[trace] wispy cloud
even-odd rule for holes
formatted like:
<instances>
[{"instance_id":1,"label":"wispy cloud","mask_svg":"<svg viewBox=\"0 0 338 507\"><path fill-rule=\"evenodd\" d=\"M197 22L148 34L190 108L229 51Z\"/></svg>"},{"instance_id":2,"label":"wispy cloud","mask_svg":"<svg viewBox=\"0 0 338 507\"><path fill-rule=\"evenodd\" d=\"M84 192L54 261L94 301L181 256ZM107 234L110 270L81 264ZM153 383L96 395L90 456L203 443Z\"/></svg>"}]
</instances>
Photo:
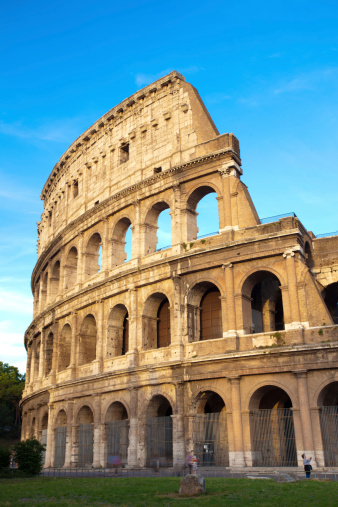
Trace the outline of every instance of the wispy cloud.
<instances>
[{"instance_id":1,"label":"wispy cloud","mask_svg":"<svg viewBox=\"0 0 338 507\"><path fill-rule=\"evenodd\" d=\"M33 302L33 298L21 293L13 291L8 291L0 289L0 303L1 313L15 313L19 315L32 315Z\"/></svg>"},{"instance_id":2,"label":"wispy cloud","mask_svg":"<svg viewBox=\"0 0 338 507\"><path fill-rule=\"evenodd\" d=\"M274 94L278 94L285 93L303 91L317 91L322 83L337 77L338 71L338 67L332 67L334 68L322 69L318 69L311 72L302 74L290 80L283 83L277 88L274 89Z\"/></svg>"}]
</instances>

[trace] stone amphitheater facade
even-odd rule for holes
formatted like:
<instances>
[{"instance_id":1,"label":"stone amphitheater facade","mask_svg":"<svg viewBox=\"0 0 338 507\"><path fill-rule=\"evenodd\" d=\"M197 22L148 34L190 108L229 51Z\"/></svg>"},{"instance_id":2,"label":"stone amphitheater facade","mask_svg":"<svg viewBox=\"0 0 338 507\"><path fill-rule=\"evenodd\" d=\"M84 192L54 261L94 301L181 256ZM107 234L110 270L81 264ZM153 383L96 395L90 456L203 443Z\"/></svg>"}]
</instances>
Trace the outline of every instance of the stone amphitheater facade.
<instances>
[{"instance_id":1,"label":"stone amphitheater facade","mask_svg":"<svg viewBox=\"0 0 338 507\"><path fill-rule=\"evenodd\" d=\"M127 467L183 466L188 452L194 449L201 465L240 467L263 466L302 466L301 453L312 455L315 467L338 466L337 406L338 402L338 236L316 238L293 214L261 223L242 177L239 143L233 134L219 134L196 89L174 71L112 108L69 147L52 171L41 193L45 208L38 226L38 259L31 282L34 299L34 318L25 335L27 354L27 381L21 405L23 414L22 439L34 436L46 443L45 467L106 467L112 456L119 455ZM205 238L198 238L197 203L210 192L218 194L219 232ZM171 209L171 247L157 251L158 216L165 209ZM125 234L132 227L132 258L126 262Z\"/></svg>"}]
</instances>

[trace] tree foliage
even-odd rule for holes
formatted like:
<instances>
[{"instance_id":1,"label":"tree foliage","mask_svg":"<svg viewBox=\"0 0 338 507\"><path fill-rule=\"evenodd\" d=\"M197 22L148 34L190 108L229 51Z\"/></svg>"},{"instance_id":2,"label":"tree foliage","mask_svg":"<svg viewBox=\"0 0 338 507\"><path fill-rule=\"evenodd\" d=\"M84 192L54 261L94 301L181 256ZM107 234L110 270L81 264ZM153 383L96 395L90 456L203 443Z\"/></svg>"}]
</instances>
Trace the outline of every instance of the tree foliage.
<instances>
[{"instance_id":1,"label":"tree foliage","mask_svg":"<svg viewBox=\"0 0 338 507\"><path fill-rule=\"evenodd\" d=\"M0 447L0 470L7 469L9 468L10 464L10 457L11 453L10 449L4 447Z\"/></svg>"},{"instance_id":2,"label":"tree foliage","mask_svg":"<svg viewBox=\"0 0 338 507\"><path fill-rule=\"evenodd\" d=\"M3 433L6 426L11 428L20 426L20 413L19 404L25 384L25 375L20 375L18 368L17 368L6 363L0 362L0 432Z\"/></svg>"},{"instance_id":3,"label":"tree foliage","mask_svg":"<svg viewBox=\"0 0 338 507\"><path fill-rule=\"evenodd\" d=\"M45 450L45 446L40 443L35 437L24 441L18 442L13 448L15 454L15 458L18 464L18 469L23 472L29 475L37 475L41 472L43 465L43 451Z\"/></svg>"}]
</instances>

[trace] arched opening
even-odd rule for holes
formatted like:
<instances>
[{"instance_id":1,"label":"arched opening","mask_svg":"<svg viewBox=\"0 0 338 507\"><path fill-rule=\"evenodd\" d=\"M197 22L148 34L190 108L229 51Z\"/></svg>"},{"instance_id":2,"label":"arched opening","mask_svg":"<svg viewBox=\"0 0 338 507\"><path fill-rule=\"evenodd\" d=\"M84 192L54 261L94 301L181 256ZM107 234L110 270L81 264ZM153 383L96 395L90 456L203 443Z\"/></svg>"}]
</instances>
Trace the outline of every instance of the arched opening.
<instances>
[{"instance_id":1,"label":"arched opening","mask_svg":"<svg viewBox=\"0 0 338 507\"><path fill-rule=\"evenodd\" d=\"M145 220L144 229L144 243L145 249L144 254L147 255L155 252L160 237L162 245L163 241L165 243L164 247L171 246L171 220L168 224L164 216L163 218L164 220L159 231L158 223L159 219L159 215L165 210L169 209L168 203L164 202L159 202L154 205L148 212Z\"/></svg>"},{"instance_id":2,"label":"arched opening","mask_svg":"<svg viewBox=\"0 0 338 507\"><path fill-rule=\"evenodd\" d=\"M284 317L282 295L280 287L281 283L275 275L267 271L258 271L249 276L245 282L242 290L243 296L242 300L243 304L243 320L245 332L249 334L284 330Z\"/></svg>"},{"instance_id":3,"label":"arched opening","mask_svg":"<svg viewBox=\"0 0 338 507\"><path fill-rule=\"evenodd\" d=\"M200 465L205 466L229 466L229 456L228 435L226 409L224 401L217 393L211 391L207 391L200 394L198 400L196 407L196 413L193 424L193 439L195 452L198 458Z\"/></svg>"},{"instance_id":4,"label":"arched opening","mask_svg":"<svg viewBox=\"0 0 338 507\"><path fill-rule=\"evenodd\" d=\"M131 258L132 250L132 243L131 230L132 232L131 222L128 217L124 217L117 222L114 229L112 238L113 242L112 265L113 268L117 266L122 264Z\"/></svg>"},{"instance_id":5,"label":"arched opening","mask_svg":"<svg viewBox=\"0 0 338 507\"><path fill-rule=\"evenodd\" d=\"M252 397L250 401L250 424L251 436L252 458L253 466L278 467L286 467L297 466L296 448L291 400L285 391L278 387L268 385L257 390Z\"/></svg>"},{"instance_id":6,"label":"arched opening","mask_svg":"<svg viewBox=\"0 0 338 507\"><path fill-rule=\"evenodd\" d=\"M64 370L68 367L70 363L71 345L72 330L69 324L65 324L63 327L61 332L58 350L58 367L57 371L59 372Z\"/></svg>"},{"instance_id":7,"label":"arched opening","mask_svg":"<svg viewBox=\"0 0 338 507\"><path fill-rule=\"evenodd\" d=\"M85 253L85 278L88 278L96 274L100 271L99 257L99 253L101 244L101 238L99 234L95 232L88 241Z\"/></svg>"},{"instance_id":8,"label":"arched opening","mask_svg":"<svg viewBox=\"0 0 338 507\"><path fill-rule=\"evenodd\" d=\"M107 465L111 464L113 456L119 456L123 465L127 464L128 458L129 432L129 426L128 415L125 406L119 402L114 402L109 407L106 416L106 428L107 450Z\"/></svg>"},{"instance_id":9,"label":"arched opening","mask_svg":"<svg viewBox=\"0 0 338 507\"><path fill-rule=\"evenodd\" d=\"M308 268L311 269L313 268L314 264L311 248L309 243L307 241L305 244L305 261Z\"/></svg>"},{"instance_id":10,"label":"arched opening","mask_svg":"<svg viewBox=\"0 0 338 507\"><path fill-rule=\"evenodd\" d=\"M162 293L155 293L148 298L145 305L144 313L142 318L143 322L143 343L146 350L169 346L171 342L170 321L170 311L169 302L166 296Z\"/></svg>"},{"instance_id":11,"label":"arched opening","mask_svg":"<svg viewBox=\"0 0 338 507\"><path fill-rule=\"evenodd\" d=\"M323 445L325 466L330 467L338 467L338 381L331 383L324 388L321 393L318 400Z\"/></svg>"},{"instance_id":12,"label":"arched opening","mask_svg":"<svg viewBox=\"0 0 338 507\"><path fill-rule=\"evenodd\" d=\"M188 335L189 342L202 340L215 339L223 336L221 305L221 295L217 286L210 282L200 282L193 287L189 294L187 309Z\"/></svg>"},{"instance_id":13,"label":"arched opening","mask_svg":"<svg viewBox=\"0 0 338 507\"><path fill-rule=\"evenodd\" d=\"M57 415L55 422L54 435L54 467L60 468L64 466L65 460L66 441L67 425L67 416L65 410L60 410Z\"/></svg>"},{"instance_id":14,"label":"arched opening","mask_svg":"<svg viewBox=\"0 0 338 507\"><path fill-rule=\"evenodd\" d=\"M39 373L40 353L41 345L41 333L39 333L34 339L34 343L32 352L33 354L33 360L32 377L32 381L34 381L38 379Z\"/></svg>"},{"instance_id":15,"label":"arched opening","mask_svg":"<svg viewBox=\"0 0 338 507\"><path fill-rule=\"evenodd\" d=\"M87 406L83 406L80 410L77 416L78 440L78 465L79 467L88 465L92 465L93 459L93 437L94 431L93 424L94 420L92 410Z\"/></svg>"},{"instance_id":16,"label":"arched opening","mask_svg":"<svg viewBox=\"0 0 338 507\"><path fill-rule=\"evenodd\" d=\"M43 445L47 446L47 439L48 419L48 415L49 414L45 413L41 420L41 424L40 443ZM45 450L43 452L43 465L45 462L46 452L46 448L45 446Z\"/></svg>"},{"instance_id":17,"label":"arched opening","mask_svg":"<svg viewBox=\"0 0 338 507\"><path fill-rule=\"evenodd\" d=\"M94 316L90 314L85 317L82 323L80 331L79 340L79 351L78 362L79 366L85 364L92 362L96 359L96 339L97 335L96 322Z\"/></svg>"},{"instance_id":18,"label":"arched opening","mask_svg":"<svg viewBox=\"0 0 338 507\"><path fill-rule=\"evenodd\" d=\"M124 355L128 352L129 348L129 320L128 311L126 307L122 304L118 304L111 310L109 316L108 320L107 333L107 358L119 356Z\"/></svg>"},{"instance_id":19,"label":"arched opening","mask_svg":"<svg viewBox=\"0 0 338 507\"><path fill-rule=\"evenodd\" d=\"M39 311L40 293L40 278L35 285L34 300L34 315L36 315Z\"/></svg>"},{"instance_id":20,"label":"arched opening","mask_svg":"<svg viewBox=\"0 0 338 507\"><path fill-rule=\"evenodd\" d=\"M324 300L330 314L333 320L334 324L338 324L338 282L333 282L335 283L330 284L325 288L324 293Z\"/></svg>"},{"instance_id":21,"label":"arched opening","mask_svg":"<svg viewBox=\"0 0 338 507\"><path fill-rule=\"evenodd\" d=\"M59 292L60 272L60 262L56 261L53 267L51 279L50 277L50 301L54 301L57 297Z\"/></svg>"},{"instance_id":22,"label":"arched opening","mask_svg":"<svg viewBox=\"0 0 338 507\"><path fill-rule=\"evenodd\" d=\"M72 247L69 251L67 256L66 263L64 269L65 285L65 289L69 289L71 288L76 284L77 280L77 273L78 253L76 247Z\"/></svg>"},{"instance_id":23,"label":"arched opening","mask_svg":"<svg viewBox=\"0 0 338 507\"><path fill-rule=\"evenodd\" d=\"M52 366L53 350L53 346L54 336L52 332L50 332L47 337L46 341L45 352L45 376L49 375L50 371L51 373Z\"/></svg>"},{"instance_id":24,"label":"arched opening","mask_svg":"<svg viewBox=\"0 0 338 507\"><path fill-rule=\"evenodd\" d=\"M214 189L208 186L201 186L193 191L187 202L187 240L190 241L197 239L198 236L218 234L219 230L219 215L217 195Z\"/></svg>"},{"instance_id":25,"label":"arched opening","mask_svg":"<svg viewBox=\"0 0 338 507\"><path fill-rule=\"evenodd\" d=\"M168 400L164 396L158 395L153 397L149 404L147 411L146 428L147 456L147 466L152 466L158 468L158 466L172 466L173 456L173 444L172 413L172 408Z\"/></svg>"}]
</instances>

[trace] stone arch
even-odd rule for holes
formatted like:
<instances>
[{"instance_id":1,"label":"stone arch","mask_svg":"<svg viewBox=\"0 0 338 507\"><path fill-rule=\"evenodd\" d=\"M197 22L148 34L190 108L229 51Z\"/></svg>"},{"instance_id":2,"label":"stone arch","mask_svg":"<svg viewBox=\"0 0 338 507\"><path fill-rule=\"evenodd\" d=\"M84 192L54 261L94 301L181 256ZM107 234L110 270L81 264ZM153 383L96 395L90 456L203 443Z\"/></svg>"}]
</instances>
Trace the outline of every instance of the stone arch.
<instances>
[{"instance_id":1,"label":"stone arch","mask_svg":"<svg viewBox=\"0 0 338 507\"><path fill-rule=\"evenodd\" d=\"M188 338L189 342L203 340L219 338L223 336L222 316L221 305L221 293L217 284L206 280L204 280L195 284L190 290L187 299L187 316Z\"/></svg>"},{"instance_id":2,"label":"stone arch","mask_svg":"<svg viewBox=\"0 0 338 507\"><path fill-rule=\"evenodd\" d=\"M167 397L156 393L149 401L146 410L146 437L147 459L147 466L154 466L158 468L160 466L172 466L173 458L173 431L172 420L173 408Z\"/></svg>"},{"instance_id":3,"label":"stone arch","mask_svg":"<svg viewBox=\"0 0 338 507\"><path fill-rule=\"evenodd\" d=\"M203 182L196 186L189 194L187 198L186 204L187 222L187 241L191 241L197 239L197 235L199 230L197 218L198 214L196 210L199 203L205 196L211 193L216 193L217 197L219 197L220 193L218 189L214 184L207 182ZM218 219L217 230L219 230L219 222L220 210L218 210Z\"/></svg>"},{"instance_id":4,"label":"stone arch","mask_svg":"<svg viewBox=\"0 0 338 507\"><path fill-rule=\"evenodd\" d=\"M326 286L323 292L324 300L327 308L331 316L334 323L334 324L338 324L338 282L334 282Z\"/></svg>"},{"instance_id":5,"label":"stone arch","mask_svg":"<svg viewBox=\"0 0 338 507\"><path fill-rule=\"evenodd\" d=\"M96 359L96 350L97 330L95 317L91 314L88 314L83 320L81 325L79 337L79 353L78 362L79 366L85 364L92 362Z\"/></svg>"},{"instance_id":6,"label":"stone arch","mask_svg":"<svg viewBox=\"0 0 338 507\"><path fill-rule=\"evenodd\" d=\"M84 261L85 267L85 278L88 278L96 274L100 271L100 267L99 260L100 250L102 243L101 237L99 233L95 232L90 238L87 243L85 251L85 263Z\"/></svg>"},{"instance_id":7,"label":"stone arch","mask_svg":"<svg viewBox=\"0 0 338 507\"><path fill-rule=\"evenodd\" d=\"M56 260L54 264L51 272L50 283L50 301L54 301L57 297L59 292L60 276L60 261Z\"/></svg>"},{"instance_id":8,"label":"stone arch","mask_svg":"<svg viewBox=\"0 0 338 507\"><path fill-rule=\"evenodd\" d=\"M121 304L116 304L110 311L107 326L107 331L106 356L107 358L125 355L129 349L129 314L125 305Z\"/></svg>"},{"instance_id":9,"label":"stone arch","mask_svg":"<svg viewBox=\"0 0 338 507\"><path fill-rule=\"evenodd\" d=\"M64 271L65 289L70 289L76 284L77 280L78 257L78 252L76 247L72 246L68 251L66 258L66 262L64 267Z\"/></svg>"},{"instance_id":10,"label":"stone arch","mask_svg":"<svg viewBox=\"0 0 338 507\"><path fill-rule=\"evenodd\" d=\"M48 291L48 270L41 275L40 282L41 286L40 287L40 303L42 311L47 305Z\"/></svg>"},{"instance_id":11,"label":"stone arch","mask_svg":"<svg viewBox=\"0 0 338 507\"><path fill-rule=\"evenodd\" d=\"M53 350L54 348L54 335L52 331L50 331L47 336L45 348L45 376L49 375L52 369Z\"/></svg>"},{"instance_id":12,"label":"stone arch","mask_svg":"<svg viewBox=\"0 0 338 507\"><path fill-rule=\"evenodd\" d=\"M292 400L285 390L273 384L267 384L261 386L252 393L249 403L250 416L249 417L250 423L252 458L253 466L263 466L270 467L283 466L288 467L297 466L297 459L295 435L292 408Z\"/></svg>"},{"instance_id":13,"label":"stone arch","mask_svg":"<svg viewBox=\"0 0 338 507\"><path fill-rule=\"evenodd\" d=\"M318 402L320 421L322 439L324 455L325 466L332 467L338 467L338 380L333 380L325 385L320 392L318 396Z\"/></svg>"},{"instance_id":14,"label":"stone arch","mask_svg":"<svg viewBox=\"0 0 338 507\"><path fill-rule=\"evenodd\" d=\"M94 416L92 410L88 404L84 404L78 411L76 417L77 438L78 446L77 450L78 452L78 458L77 462L79 467L84 466L92 465L93 461L93 454L94 432Z\"/></svg>"},{"instance_id":15,"label":"stone arch","mask_svg":"<svg viewBox=\"0 0 338 507\"><path fill-rule=\"evenodd\" d=\"M119 219L115 225L113 229L112 238L113 245L112 260L112 266L113 268L124 263L127 259L127 254L125 250L126 242L125 240L127 232L130 227L132 228L132 223L129 217L124 217Z\"/></svg>"},{"instance_id":16,"label":"stone arch","mask_svg":"<svg viewBox=\"0 0 338 507\"><path fill-rule=\"evenodd\" d=\"M72 330L70 325L67 322L63 327L61 331L59 343L58 354L58 362L57 371L59 372L64 370L70 365Z\"/></svg>"},{"instance_id":17,"label":"stone arch","mask_svg":"<svg viewBox=\"0 0 338 507\"><path fill-rule=\"evenodd\" d=\"M105 415L106 438L107 444L107 460L108 466L112 464L112 456L119 456L122 464L126 464L128 460L129 434L129 425L127 408L121 401L114 401L109 406Z\"/></svg>"},{"instance_id":18,"label":"stone arch","mask_svg":"<svg viewBox=\"0 0 338 507\"><path fill-rule=\"evenodd\" d=\"M38 379L39 371L40 356L41 344L41 333L38 333L34 338L34 340L32 346L32 353L33 357L32 366L32 376L31 380L34 381Z\"/></svg>"},{"instance_id":19,"label":"stone arch","mask_svg":"<svg viewBox=\"0 0 338 507\"><path fill-rule=\"evenodd\" d=\"M169 346L171 341L170 305L169 300L165 294L161 292L155 292L148 297L145 303L142 318L142 323L143 345L144 349L154 349Z\"/></svg>"},{"instance_id":20,"label":"stone arch","mask_svg":"<svg viewBox=\"0 0 338 507\"><path fill-rule=\"evenodd\" d=\"M62 407L58 412L55 418L54 427L54 467L60 468L64 466L65 460L67 424L67 415L66 411Z\"/></svg>"},{"instance_id":21,"label":"stone arch","mask_svg":"<svg viewBox=\"0 0 338 507\"><path fill-rule=\"evenodd\" d=\"M144 256L155 252L158 241L157 233L158 227L158 219L161 212L167 209L170 209L170 205L164 200L157 202L150 207L147 212L145 216L144 227Z\"/></svg>"},{"instance_id":22,"label":"stone arch","mask_svg":"<svg viewBox=\"0 0 338 507\"><path fill-rule=\"evenodd\" d=\"M34 416L32 419L30 430L30 438L34 438L36 435L36 426L37 426L36 422L36 418Z\"/></svg>"},{"instance_id":23,"label":"stone arch","mask_svg":"<svg viewBox=\"0 0 338 507\"><path fill-rule=\"evenodd\" d=\"M243 322L243 327L246 334L285 330L283 304L281 288L281 283L278 277L269 270L256 270L247 277L242 286L242 300Z\"/></svg>"},{"instance_id":24,"label":"stone arch","mask_svg":"<svg viewBox=\"0 0 338 507\"><path fill-rule=\"evenodd\" d=\"M198 458L199 462L202 466L229 466L229 451L226 406L223 398L217 392L210 390L205 390L198 393L194 400L195 412L192 423L192 439L193 447Z\"/></svg>"}]
</instances>

